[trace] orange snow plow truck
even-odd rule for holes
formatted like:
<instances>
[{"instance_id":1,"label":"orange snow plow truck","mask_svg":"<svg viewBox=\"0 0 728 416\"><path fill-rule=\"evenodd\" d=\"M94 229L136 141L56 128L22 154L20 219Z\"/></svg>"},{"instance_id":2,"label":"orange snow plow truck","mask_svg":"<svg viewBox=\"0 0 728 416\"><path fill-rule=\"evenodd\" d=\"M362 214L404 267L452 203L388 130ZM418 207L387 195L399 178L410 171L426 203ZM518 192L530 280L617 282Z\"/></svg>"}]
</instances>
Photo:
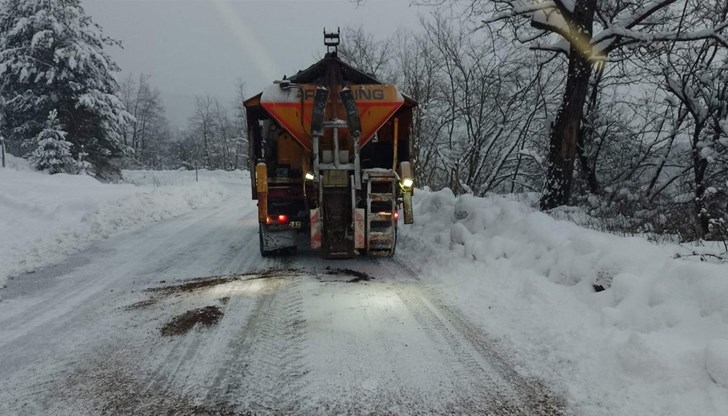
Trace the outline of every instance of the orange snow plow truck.
<instances>
[{"instance_id":1,"label":"orange snow plow truck","mask_svg":"<svg viewBox=\"0 0 728 416\"><path fill-rule=\"evenodd\" d=\"M405 224L413 224L412 197L414 172L409 160L412 147L410 136L414 109L417 103L400 93L394 85L387 85L341 61L337 55L339 33L324 33L327 52L323 59L292 77L275 82L259 94L245 101L248 129L252 198L257 200L261 255L267 256L283 252L292 252L305 241L324 258L351 258L359 254L390 257L394 255L400 211Z\"/></svg>"}]
</instances>

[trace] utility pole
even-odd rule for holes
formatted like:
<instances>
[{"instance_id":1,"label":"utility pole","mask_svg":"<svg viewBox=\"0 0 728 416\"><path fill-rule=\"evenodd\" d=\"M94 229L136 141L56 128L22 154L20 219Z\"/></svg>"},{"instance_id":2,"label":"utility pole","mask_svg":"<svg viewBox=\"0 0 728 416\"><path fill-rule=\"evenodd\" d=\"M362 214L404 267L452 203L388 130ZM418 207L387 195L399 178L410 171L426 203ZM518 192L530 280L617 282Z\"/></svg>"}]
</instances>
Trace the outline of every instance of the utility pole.
<instances>
[{"instance_id":1,"label":"utility pole","mask_svg":"<svg viewBox=\"0 0 728 416\"><path fill-rule=\"evenodd\" d=\"M0 136L0 152L2 155L2 167L5 168L6 166L5 147L5 140L3 136L1 134Z\"/></svg>"},{"instance_id":2,"label":"utility pole","mask_svg":"<svg viewBox=\"0 0 728 416\"><path fill-rule=\"evenodd\" d=\"M5 138L2 134L3 128L5 124L5 113L2 111L0 111L0 150L2 162L2 167L4 168L6 167L5 144ZM0 96L0 110L4 108L4 100Z\"/></svg>"},{"instance_id":3,"label":"utility pole","mask_svg":"<svg viewBox=\"0 0 728 416\"><path fill-rule=\"evenodd\" d=\"M5 114L2 110L0 113L0 150L2 162L2 167L4 168L6 167L5 144L5 139L2 133L3 129L2 128L5 124ZM5 108L5 100L0 96L0 110Z\"/></svg>"}]
</instances>

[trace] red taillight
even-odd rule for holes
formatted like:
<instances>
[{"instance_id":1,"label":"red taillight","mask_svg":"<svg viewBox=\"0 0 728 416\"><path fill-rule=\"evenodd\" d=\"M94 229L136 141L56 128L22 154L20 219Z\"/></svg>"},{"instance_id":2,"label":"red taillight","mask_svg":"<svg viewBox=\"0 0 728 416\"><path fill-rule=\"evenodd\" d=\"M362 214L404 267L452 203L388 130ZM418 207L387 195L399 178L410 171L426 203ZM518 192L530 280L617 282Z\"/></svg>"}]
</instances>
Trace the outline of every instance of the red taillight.
<instances>
[{"instance_id":1,"label":"red taillight","mask_svg":"<svg viewBox=\"0 0 728 416\"><path fill-rule=\"evenodd\" d=\"M399 214L397 210L395 210L394 213L394 219L395 221L398 220L399 216Z\"/></svg>"},{"instance_id":2,"label":"red taillight","mask_svg":"<svg viewBox=\"0 0 728 416\"><path fill-rule=\"evenodd\" d=\"M273 224L275 223L283 225L289 223L289 219L288 215L284 214L278 214L280 215L268 216L266 220L266 224Z\"/></svg>"}]
</instances>

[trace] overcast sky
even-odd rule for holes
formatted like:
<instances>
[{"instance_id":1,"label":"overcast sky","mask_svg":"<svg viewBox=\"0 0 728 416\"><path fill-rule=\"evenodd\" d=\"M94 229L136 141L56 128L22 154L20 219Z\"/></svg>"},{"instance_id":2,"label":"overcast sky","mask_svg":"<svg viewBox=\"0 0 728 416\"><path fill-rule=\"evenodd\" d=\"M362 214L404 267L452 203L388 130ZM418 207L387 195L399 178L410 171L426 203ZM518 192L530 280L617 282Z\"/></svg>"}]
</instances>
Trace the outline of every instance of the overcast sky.
<instances>
[{"instance_id":1,"label":"overcast sky","mask_svg":"<svg viewBox=\"0 0 728 416\"><path fill-rule=\"evenodd\" d=\"M252 95L274 80L306 68L325 52L322 32L324 27L331 29L360 26L384 39L400 28L413 28L418 26L418 14L424 10L409 6L410 0L368 0L358 7L349 0L82 0L87 13L104 28L106 34L123 42L124 49L114 48L108 51L122 69L121 77L142 72L152 75L152 84L163 92L169 120L176 126L181 127L194 108L194 96L209 94L227 103L233 103L236 80L245 81L247 94Z\"/></svg>"}]
</instances>

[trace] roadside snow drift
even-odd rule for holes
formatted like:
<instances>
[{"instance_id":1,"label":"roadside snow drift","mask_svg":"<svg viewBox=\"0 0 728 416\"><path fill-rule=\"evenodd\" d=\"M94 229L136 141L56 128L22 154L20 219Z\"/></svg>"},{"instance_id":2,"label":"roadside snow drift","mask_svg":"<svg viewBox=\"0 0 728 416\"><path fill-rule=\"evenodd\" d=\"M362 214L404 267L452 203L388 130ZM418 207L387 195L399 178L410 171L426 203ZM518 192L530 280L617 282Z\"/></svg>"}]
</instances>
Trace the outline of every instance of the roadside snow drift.
<instances>
[{"instance_id":1,"label":"roadside snow drift","mask_svg":"<svg viewBox=\"0 0 728 416\"><path fill-rule=\"evenodd\" d=\"M421 259L423 273L438 276L456 295L458 304L479 321L483 328L516 352L531 374L543 374L545 379L566 390L578 414L603 415L728 415L728 266L674 258L681 247L674 245L656 245L639 238L624 238L582 228L572 223L556 220L521 203L499 197L477 198L467 195L456 198L449 189L436 192L418 191L416 195L415 226L403 228L403 243L398 249L399 255ZM597 294L594 284L606 289Z\"/></svg>"},{"instance_id":2,"label":"roadside snow drift","mask_svg":"<svg viewBox=\"0 0 728 416\"><path fill-rule=\"evenodd\" d=\"M195 172L161 172L131 171L123 173L133 184L103 184L88 176L59 174L49 175L34 170L22 159L9 156L8 168L0 170L0 288L4 286L9 276L33 271L41 267L61 260L66 256L85 248L91 241L146 224L181 215L199 208L217 205L229 196L231 190L220 182L236 178L239 184L243 172L200 172L200 182L195 182Z\"/></svg>"}]
</instances>

